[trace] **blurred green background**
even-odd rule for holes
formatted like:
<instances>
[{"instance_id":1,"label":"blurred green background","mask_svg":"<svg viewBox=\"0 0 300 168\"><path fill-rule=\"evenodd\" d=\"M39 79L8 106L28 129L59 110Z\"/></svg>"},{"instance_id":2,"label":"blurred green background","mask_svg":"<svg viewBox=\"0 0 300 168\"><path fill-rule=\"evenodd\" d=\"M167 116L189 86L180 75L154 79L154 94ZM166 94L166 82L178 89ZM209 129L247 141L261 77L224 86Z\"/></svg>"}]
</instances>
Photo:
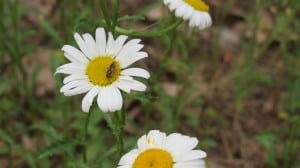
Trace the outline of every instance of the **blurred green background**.
<instances>
[{"instance_id":1,"label":"blurred green background","mask_svg":"<svg viewBox=\"0 0 300 168\"><path fill-rule=\"evenodd\" d=\"M199 148L208 152L207 164L209 168L300 168L300 162L300 47L300 0L259 0L249 1L227 0L209 0L210 12L213 19L213 26L203 31L189 29L186 22L175 31L156 38L143 38L144 50L149 53L149 58L137 63L151 72L151 78L147 83L148 88L146 93L124 94L126 115L125 136L125 146L126 152L134 148L138 137L146 133L148 129L159 129L168 133L178 132L197 137L200 141ZM94 106L88 134L88 165L81 162L82 145L81 138L86 114L81 112L80 103L82 96L65 97L58 91L62 84L63 75L54 75L55 68L66 62L60 49L65 44L76 45L72 37L74 32L84 33L89 32L93 34L96 27L105 26L99 4L99 0L0 0L0 7L0 42L0 168L77 167L106 168L115 167L117 163L115 141L102 113ZM121 0L119 26L142 31L149 31L163 28L170 24L173 18L161 1L151 0Z\"/></svg>"}]
</instances>

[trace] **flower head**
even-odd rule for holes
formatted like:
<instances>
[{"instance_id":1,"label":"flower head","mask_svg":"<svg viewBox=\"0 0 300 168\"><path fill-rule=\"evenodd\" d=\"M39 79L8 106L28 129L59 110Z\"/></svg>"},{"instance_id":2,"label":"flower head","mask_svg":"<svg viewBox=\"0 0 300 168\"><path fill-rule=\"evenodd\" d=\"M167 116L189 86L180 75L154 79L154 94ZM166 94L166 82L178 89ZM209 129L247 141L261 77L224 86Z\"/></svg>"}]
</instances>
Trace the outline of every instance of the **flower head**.
<instances>
[{"instance_id":1,"label":"flower head","mask_svg":"<svg viewBox=\"0 0 300 168\"><path fill-rule=\"evenodd\" d=\"M167 136L166 134L157 130L151 130L148 134L143 136L138 140L137 145L138 148L132 150L126 154L120 159L118 168L205 168L205 163L203 159L206 157L206 152L199 150L192 150L197 146L198 142L197 138L187 136L177 133L173 133Z\"/></svg>"},{"instance_id":2,"label":"flower head","mask_svg":"<svg viewBox=\"0 0 300 168\"><path fill-rule=\"evenodd\" d=\"M107 38L104 28L97 28L96 31L95 39L88 33L82 35L82 36L77 33L73 34L79 48L78 49L70 45L64 45L62 49L64 52L64 56L71 62L61 66L56 69L56 73L68 74L63 80L64 86L59 90L65 94L63 95L70 96L86 93L82 101L82 109L84 112L88 112L92 104L95 97L97 97L97 103L100 109L104 112L112 112L122 109L123 101L120 90L130 93L131 90L140 91L145 91L146 87L144 84L134 79L133 76L149 79L150 75L146 70L139 68L127 68L133 63L148 56L148 53L140 51L143 47L139 39L133 39L125 42L128 37L124 35L120 35L115 40L110 32Z\"/></svg>"},{"instance_id":3,"label":"flower head","mask_svg":"<svg viewBox=\"0 0 300 168\"><path fill-rule=\"evenodd\" d=\"M199 29L203 29L208 27L212 25L212 21L211 17L208 12L209 10L209 6L202 0L164 0L164 4L168 6L171 11L175 11L175 15L184 19L185 20L189 20L189 26L192 27L198 27Z\"/></svg>"}]
</instances>

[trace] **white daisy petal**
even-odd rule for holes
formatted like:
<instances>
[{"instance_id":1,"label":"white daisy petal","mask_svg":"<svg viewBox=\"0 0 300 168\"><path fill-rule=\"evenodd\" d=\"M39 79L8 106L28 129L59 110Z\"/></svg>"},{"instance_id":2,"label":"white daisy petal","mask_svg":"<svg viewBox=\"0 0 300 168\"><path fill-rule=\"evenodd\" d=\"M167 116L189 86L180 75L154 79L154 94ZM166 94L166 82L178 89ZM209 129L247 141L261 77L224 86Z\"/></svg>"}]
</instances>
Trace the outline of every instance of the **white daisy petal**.
<instances>
[{"instance_id":1,"label":"white daisy petal","mask_svg":"<svg viewBox=\"0 0 300 168\"><path fill-rule=\"evenodd\" d=\"M72 69L84 71L85 69L86 68L82 66L82 65L74 63L69 63L65 64L57 68L57 70L64 69Z\"/></svg>"},{"instance_id":2,"label":"white daisy petal","mask_svg":"<svg viewBox=\"0 0 300 168\"><path fill-rule=\"evenodd\" d=\"M84 97L82 101L82 105L81 105L83 112L89 112L89 110L95 97L99 93L100 89L98 86L94 86Z\"/></svg>"},{"instance_id":3,"label":"white daisy petal","mask_svg":"<svg viewBox=\"0 0 300 168\"><path fill-rule=\"evenodd\" d=\"M83 63L79 61L81 60L79 60L75 57L67 53L64 53L64 56L70 61L74 63L79 63L77 64L81 63Z\"/></svg>"},{"instance_id":4,"label":"white daisy petal","mask_svg":"<svg viewBox=\"0 0 300 168\"><path fill-rule=\"evenodd\" d=\"M163 1L165 5L167 5L173 0L165 0Z\"/></svg>"},{"instance_id":5,"label":"white daisy petal","mask_svg":"<svg viewBox=\"0 0 300 168\"><path fill-rule=\"evenodd\" d=\"M97 47L96 43L94 39L90 34L87 33L83 35L83 38L86 43L86 46L88 50L89 50L91 55L90 59L92 59L97 56L99 56Z\"/></svg>"},{"instance_id":6,"label":"white daisy petal","mask_svg":"<svg viewBox=\"0 0 300 168\"><path fill-rule=\"evenodd\" d=\"M130 93L131 88L128 86L126 82L123 82L123 80L120 80L116 82L115 81L114 86L120 89L125 92Z\"/></svg>"},{"instance_id":7,"label":"white daisy petal","mask_svg":"<svg viewBox=\"0 0 300 168\"><path fill-rule=\"evenodd\" d=\"M186 5L184 5L185 7L185 14L184 12L182 16L184 20L188 20L193 14L195 12L190 6Z\"/></svg>"},{"instance_id":8,"label":"white daisy petal","mask_svg":"<svg viewBox=\"0 0 300 168\"><path fill-rule=\"evenodd\" d=\"M77 69L63 68L59 69L57 69L55 73L55 74L59 73L63 74L67 74L71 75L72 74L76 74L83 75L85 72L81 70Z\"/></svg>"},{"instance_id":9,"label":"white daisy petal","mask_svg":"<svg viewBox=\"0 0 300 168\"><path fill-rule=\"evenodd\" d=\"M170 10L174 10L182 5L182 2L180 1L175 1L169 4L169 6Z\"/></svg>"},{"instance_id":10,"label":"white daisy petal","mask_svg":"<svg viewBox=\"0 0 300 168\"><path fill-rule=\"evenodd\" d=\"M207 27L211 26L212 22L211 16L207 13L203 12L205 13L202 15L204 15L204 19L206 22L206 27Z\"/></svg>"},{"instance_id":11,"label":"white daisy petal","mask_svg":"<svg viewBox=\"0 0 300 168\"><path fill-rule=\"evenodd\" d=\"M97 103L99 107L102 112L108 112L109 110L109 106L108 102L109 104L108 97L110 96L109 93L105 87L104 87L102 88L101 88L97 98Z\"/></svg>"},{"instance_id":12,"label":"white daisy petal","mask_svg":"<svg viewBox=\"0 0 300 168\"><path fill-rule=\"evenodd\" d=\"M98 49L98 54L100 55L104 53L105 53L106 47L106 34L104 29L102 28L97 28L96 31L96 45Z\"/></svg>"},{"instance_id":13,"label":"white daisy petal","mask_svg":"<svg viewBox=\"0 0 300 168\"><path fill-rule=\"evenodd\" d=\"M133 163L135 158L136 158L136 156L140 153L137 149L133 149L135 150L132 150L126 154L122 156L119 162L119 165L128 165Z\"/></svg>"},{"instance_id":14,"label":"white daisy petal","mask_svg":"<svg viewBox=\"0 0 300 168\"><path fill-rule=\"evenodd\" d=\"M129 90L129 91L133 90L138 91L145 91L146 89L146 85L136 80L132 79L129 79L132 77L127 76L129 78L125 78L126 76L121 76L120 78L122 77L124 79L120 79L120 82L122 82L123 85L126 85L126 88L123 87L122 89L124 88L125 90Z\"/></svg>"},{"instance_id":15,"label":"white daisy petal","mask_svg":"<svg viewBox=\"0 0 300 168\"><path fill-rule=\"evenodd\" d=\"M140 91L145 91L146 89L146 85L136 80L134 80L128 83L128 84L131 88L131 90Z\"/></svg>"},{"instance_id":16,"label":"white daisy petal","mask_svg":"<svg viewBox=\"0 0 300 168\"><path fill-rule=\"evenodd\" d=\"M61 87L60 92L64 92L71 89L81 86L88 85L89 85L91 84L87 81L83 79L84 80L80 80L72 81L68 83Z\"/></svg>"},{"instance_id":17,"label":"white daisy petal","mask_svg":"<svg viewBox=\"0 0 300 168\"><path fill-rule=\"evenodd\" d=\"M123 100L120 92L118 88L112 85L110 88L110 112L112 112L116 111L121 110L123 102Z\"/></svg>"},{"instance_id":18,"label":"white daisy petal","mask_svg":"<svg viewBox=\"0 0 300 168\"><path fill-rule=\"evenodd\" d=\"M121 35L115 40L114 45L114 51L112 53L113 55L117 55L119 53L128 37L129 36Z\"/></svg>"},{"instance_id":19,"label":"white daisy petal","mask_svg":"<svg viewBox=\"0 0 300 168\"><path fill-rule=\"evenodd\" d=\"M116 168L131 168L131 166L125 166L127 165L123 166L119 166Z\"/></svg>"},{"instance_id":20,"label":"white daisy petal","mask_svg":"<svg viewBox=\"0 0 300 168\"><path fill-rule=\"evenodd\" d=\"M116 92L116 98L117 96L116 103L116 109L114 110L121 110L123 104L123 100L120 90L116 87L114 87Z\"/></svg>"},{"instance_id":21,"label":"white daisy petal","mask_svg":"<svg viewBox=\"0 0 300 168\"><path fill-rule=\"evenodd\" d=\"M200 150L191 150L193 151L189 151L185 153L183 151L182 154L175 160L176 162L181 161L188 161L192 160L205 158L207 156L205 152Z\"/></svg>"},{"instance_id":22,"label":"white daisy petal","mask_svg":"<svg viewBox=\"0 0 300 168\"><path fill-rule=\"evenodd\" d=\"M150 73L147 71L141 68L128 68L124 70L122 70L121 74L123 75L134 76L141 77L147 79L150 77Z\"/></svg>"},{"instance_id":23,"label":"white daisy petal","mask_svg":"<svg viewBox=\"0 0 300 168\"><path fill-rule=\"evenodd\" d=\"M167 137L166 144L165 146L168 151L174 155L171 156L173 156L175 160L180 159L180 154L184 153L187 151L189 151L196 147L197 143L198 145L198 141L196 138L192 138L187 136L183 136L183 135L176 133L172 133L174 134L171 134ZM177 144L182 144L180 145L175 145Z\"/></svg>"},{"instance_id":24,"label":"white daisy petal","mask_svg":"<svg viewBox=\"0 0 300 168\"><path fill-rule=\"evenodd\" d=\"M197 12L193 12L195 13L191 16L189 23L189 26L192 27L198 26L197 25L197 16L198 18Z\"/></svg>"},{"instance_id":25,"label":"white daisy petal","mask_svg":"<svg viewBox=\"0 0 300 168\"><path fill-rule=\"evenodd\" d=\"M121 63L121 68L125 68L137 61L144 58L148 57L148 54L145 52L136 52L138 53L135 53L131 54L129 52L127 57L122 57L119 59L120 65Z\"/></svg>"},{"instance_id":26,"label":"white daisy petal","mask_svg":"<svg viewBox=\"0 0 300 168\"><path fill-rule=\"evenodd\" d=\"M205 163L203 159L206 155L206 153L200 150L193 150L199 141L195 138L176 133L171 134L168 136L164 133L157 130L151 130L148 134L144 135L138 139L137 144L137 148L129 152L123 156L119 162L118 167L128 167L132 168L133 166L144 167L151 167L151 165L155 167L163 167L186 168L205 168ZM175 156L181 156L176 158Z\"/></svg>"},{"instance_id":27,"label":"white daisy petal","mask_svg":"<svg viewBox=\"0 0 300 168\"><path fill-rule=\"evenodd\" d=\"M127 55L128 56L129 51L130 53L133 52L137 52L144 47L142 46L144 45L142 45L138 43L142 40L138 39L133 39L129 41L122 47L122 48L118 54L117 59L120 59L118 58L123 57Z\"/></svg>"},{"instance_id":28,"label":"white daisy petal","mask_svg":"<svg viewBox=\"0 0 300 168\"><path fill-rule=\"evenodd\" d=\"M134 80L133 77L129 76L125 76L121 75L123 76L119 76L119 80L125 80L130 81Z\"/></svg>"},{"instance_id":29,"label":"white daisy petal","mask_svg":"<svg viewBox=\"0 0 300 168\"><path fill-rule=\"evenodd\" d=\"M107 44L106 48L105 53L111 55L113 54L114 44L114 39L112 34L110 33L109 32Z\"/></svg>"},{"instance_id":30,"label":"white daisy petal","mask_svg":"<svg viewBox=\"0 0 300 168\"><path fill-rule=\"evenodd\" d=\"M88 60L86 57L81 51L70 45L64 45L62 49L65 53L66 58L68 58L76 60L81 63L85 64L89 61Z\"/></svg>"},{"instance_id":31,"label":"white daisy petal","mask_svg":"<svg viewBox=\"0 0 300 168\"><path fill-rule=\"evenodd\" d=\"M86 57L90 58L90 59L94 57L93 53L90 51L86 43L78 33L75 33L74 35L74 39L75 39L78 45L78 46L85 55Z\"/></svg>"},{"instance_id":32,"label":"white daisy petal","mask_svg":"<svg viewBox=\"0 0 300 168\"><path fill-rule=\"evenodd\" d=\"M146 143L147 147L163 148L164 144L165 146L166 140L166 136L167 138L166 134L157 130L152 130L147 134Z\"/></svg>"},{"instance_id":33,"label":"white daisy petal","mask_svg":"<svg viewBox=\"0 0 300 168\"><path fill-rule=\"evenodd\" d=\"M90 84L88 85L82 85L68 90L64 91L64 95L67 96L72 96L88 92L88 91L94 86Z\"/></svg>"},{"instance_id":34,"label":"white daisy petal","mask_svg":"<svg viewBox=\"0 0 300 168\"><path fill-rule=\"evenodd\" d=\"M178 16L183 17L185 13L188 8L184 5L183 5L179 7L178 7L176 11L175 10L175 15Z\"/></svg>"},{"instance_id":35,"label":"white daisy petal","mask_svg":"<svg viewBox=\"0 0 300 168\"><path fill-rule=\"evenodd\" d=\"M82 79L88 80L88 77L86 75L74 74L72 75L70 75L64 78L63 83L64 84L68 83L72 81L79 80L84 80Z\"/></svg>"},{"instance_id":36,"label":"white daisy petal","mask_svg":"<svg viewBox=\"0 0 300 168\"><path fill-rule=\"evenodd\" d=\"M201 159L192 161L184 162L179 162L174 164L174 168L205 168L205 164L204 160L200 160Z\"/></svg>"},{"instance_id":37,"label":"white daisy petal","mask_svg":"<svg viewBox=\"0 0 300 168\"><path fill-rule=\"evenodd\" d=\"M147 135L144 135L138 139L137 144L138 149L139 149L143 150L147 148Z\"/></svg>"},{"instance_id":38,"label":"white daisy petal","mask_svg":"<svg viewBox=\"0 0 300 168\"><path fill-rule=\"evenodd\" d=\"M105 87L106 94L107 104L108 111L106 112L114 112L116 108L115 103L116 105L115 100L115 94L114 90L115 91L113 87L109 86L107 87Z\"/></svg>"}]
</instances>

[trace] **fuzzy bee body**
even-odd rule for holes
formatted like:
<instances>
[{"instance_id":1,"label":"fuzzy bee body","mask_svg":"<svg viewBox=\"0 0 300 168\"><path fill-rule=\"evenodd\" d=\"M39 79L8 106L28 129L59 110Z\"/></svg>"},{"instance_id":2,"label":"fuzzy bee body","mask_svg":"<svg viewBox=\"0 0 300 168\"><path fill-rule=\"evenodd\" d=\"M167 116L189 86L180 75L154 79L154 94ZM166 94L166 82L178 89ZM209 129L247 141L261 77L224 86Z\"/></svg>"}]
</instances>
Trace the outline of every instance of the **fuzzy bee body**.
<instances>
[{"instance_id":1,"label":"fuzzy bee body","mask_svg":"<svg viewBox=\"0 0 300 168\"><path fill-rule=\"evenodd\" d=\"M115 70L116 66L114 62L112 63L111 64L108 68L107 73L106 71L106 76L107 78L111 78Z\"/></svg>"}]
</instances>

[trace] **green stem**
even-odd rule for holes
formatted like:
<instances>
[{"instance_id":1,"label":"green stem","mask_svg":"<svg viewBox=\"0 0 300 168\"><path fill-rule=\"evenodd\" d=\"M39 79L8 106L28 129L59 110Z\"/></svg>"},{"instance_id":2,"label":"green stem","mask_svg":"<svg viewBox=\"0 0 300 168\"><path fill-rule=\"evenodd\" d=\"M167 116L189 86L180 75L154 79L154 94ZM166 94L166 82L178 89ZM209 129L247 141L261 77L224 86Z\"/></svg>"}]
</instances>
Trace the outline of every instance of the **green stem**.
<instances>
[{"instance_id":1,"label":"green stem","mask_svg":"<svg viewBox=\"0 0 300 168\"><path fill-rule=\"evenodd\" d=\"M176 27L173 29L171 29L169 30L167 36L168 34L167 39L168 39L167 46L165 48L167 49L165 49L161 63L162 67L158 69L157 74L158 74L158 78L160 79L162 74L163 74L164 70L165 67L168 60L169 60L170 56L171 55L173 51L174 45L176 38ZM172 14L172 20L173 24L171 25L177 25L177 24L182 22L182 20L177 20L176 22L176 18L174 14Z\"/></svg>"},{"instance_id":2,"label":"green stem","mask_svg":"<svg viewBox=\"0 0 300 168\"><path fill-rule=\"evenodd\" d=\"M116 27L116 32L118 32L118 33L132 36L145 37L154 37L161 36L177 28L183 21L184 20L177 20L177 21L165 28L164 29L152 32L144 31L146 32L140 32L133 30L125 29L120 27Z\"/></svg>"},{"instance_id":3,"label":"green stem","mask_svg":"<svg viewBox=\"0 0 300 168\"><path fill-rule=\"evenodd\" d=\"M121 110L115 113L116 120L115 121L115 123L116 127L115 125L115 132L114 130L117 142L118 154L118 158L120 159L123 153L124 146L123 137L123 133L125 122L125 115L124 111Z\"/></svg>"},{"instance_id":4,"label":"green stem","mask_svg":"<svg viewBox=\"0 0 300 168\"><path fill-rule=\"evenodd\" d=\"M20 5L21 5L19 1L7 1L7 4L10 12L9 14L11 18L12 24L13 35L11 41L12 41L10 45L7 41L3 44L6 44L6 46L16 64L17 70L22 74L22 78L25 83L26 83L27 77L27 75L24 67L21 61L24 54L21 50L21 40L20 33L21 31L19 30L20 26L20 19L21 15L20 10ZM8 35L7 36L10 38Z\"/></svg>"},{"instance_id":5,"label":"green stem","mask_svg":"<svg viewBox=\"0 0 300 168\"><path fill-rule=\"evenodd\" d=\"M91 110L89 113L88 111L88 116L87 116L84 129L83 138L83 143L84 141L83 148L83 162L86 163L87 163L87 151L86 142L88 135L88 127L90 120L92 112Z\"/></svg>"},{"instance_id":6,"label":"green stem","mask_svg":"<svg viewBox=\"0 0 300 168\"><path fill-rule=\"evenodd\" d=\"M111 28L112 30L112 25L110 24L112 24L109 16L108 13L104 0L100 0L100 6L102 13L103 14L106 25L109 30L112 31Z\"/></svg>"},{"instance_id":7,"label":"green stem","mask_svg":"<svg viewBox=\"0 0 300 168\"><path fill-rule=\"evenodd\" d=\"M9 168L13 168L14 167L13 164L13 160L12 149L12 145L10 144L8 145L9 151Z\"/></svg>"},{"instance_id":8,"label":"green stem","mask_svg":"<svg viewBox=\"0 0 300 168\"><path fill-rule=\"evenodd\" d=\"M113 117L112 117L106 113L104 113L104 117L108 125L112 131L112 132L115 137L117 145L118 159L120 159L123 153L124 144L123 141L123 130L125 122L125 115L124 111L120 110L121 111L114 112Z\"/></svg>"},{"instance_id":9,"label":"green stem","mask_svg":"<svg viewBox=\"0 0 300 168\"><path fill-rule=\"evenodd\" d=\"M115 29L118 23L119 13L119 4L120 4L119 0L113 0L112 3L113 3L114 17L112 21L111 27L111 31L114 37L116 36L116 32Z\"/></svg>"},{"instance_id":10,"label":"green stem","mask_svg":"<svg viewBox=\"0 0 300 168\"><path fill-rule=\"evenodd\" d=\"M165 65L168 59L172 53L174 46L176 35L176 28L170 30L168 36L169 34L169 44L164 53L162 61L162 64ZM181 22L181 20L177 20L176 22L176 15L175 17L174 13L172 13L172 21L175 25L177 22Z\"/></svg>"},{"instance_id":11,"label":"green stem","mask_svg":"<svg viewBox=\"0 0 300 168\"><path fill-rule=\"evenodd\" d=\"M284 163L285 167L290 167L292 166L291 163L293 157L295 153L294 154L295 147L297 140L297 133L299 128L298 123L300 121L300 117L299 119L297 115L295 122L292 119L290 127L288 134L288 142L286 146L287 150L287 154L285 158L284 156ZM296 107L297 91L299 90L300 82L300 78L298 78L295 82L292 93L291 98L291 111L293 112L295 111ZM295 67L294 69L296 69Z\"/></svg>"}]
</instances>

